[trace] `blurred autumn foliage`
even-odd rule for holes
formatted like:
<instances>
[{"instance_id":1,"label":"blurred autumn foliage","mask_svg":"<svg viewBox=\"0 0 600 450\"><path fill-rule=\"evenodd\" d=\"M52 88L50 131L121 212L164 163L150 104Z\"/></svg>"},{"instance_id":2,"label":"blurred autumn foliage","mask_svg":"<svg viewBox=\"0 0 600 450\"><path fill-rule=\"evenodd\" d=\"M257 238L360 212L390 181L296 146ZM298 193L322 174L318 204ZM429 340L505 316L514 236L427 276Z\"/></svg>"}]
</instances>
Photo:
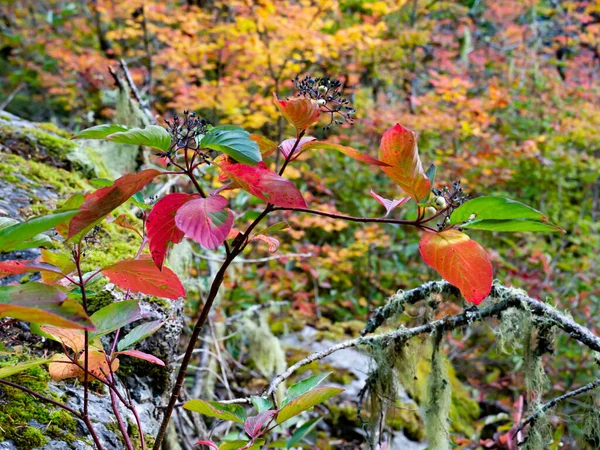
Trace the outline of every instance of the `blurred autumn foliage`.
<instances>
[{"instance_id":1,"label":"blurred autumn foliage","mask_svg":"<svg viewBox=\"0 0 600 450\"><path fill-rule=\"evenodd\" d=\"M52 122L74 130L114 120L116 91L108 68L125 58L137 86L159 116L168 117L185 109L196 111L213 124L235 124L279 142L294 135L273 104L273 92L281 99L293 95L293 78L306 73L331 75L341 80L356 110L356 125L314 132L316 139L332 134L328 141L353 147L375 157L382 132L397 122L418 132L423 165L437 164L439 184L460 180L473 197L492 193L518 199L543 211L568 233L531 237L526 233L506 235L474 234L492 253L496 277L569 311L580 321L598 332L600 249L600 1L503 0L438 1L434 0L256 0L210 1L119 0L63 1L5 0L0 15L0 105L7 99L6 110L32 120ZM223 308L235 311L258 302L290 299L300 319L326 318L334 322L365 317L395 290L413 287L435 276L418 258L417 232L392 226L363 226L322 217L287 215L291 229L279 234L281 253L312 254L310 258L293 257L242 266L228 281ZM362 216L385 214L369 194L371 188L386 198L401 198L402 192L385 181L385 176L340 154L316 149L304 153L286 175L299 186L313 209ZM451 337L450 360L488 409L510 410L520 394L520 376L492 345L480 346L487 333L480 329L477 335ZM593 376L593 360L576 345L564 339L557 341L557 351L571 357L547 365L554 393L589 381ZM250 221L256 216L254 199L241 193L235 200L248 211L235 221ZM574 442L584 442L575 419L566 426ZM579 406L565 405L566 416ZM265 244L255 246L267 254Z\"/></svg>"}]
</instances>

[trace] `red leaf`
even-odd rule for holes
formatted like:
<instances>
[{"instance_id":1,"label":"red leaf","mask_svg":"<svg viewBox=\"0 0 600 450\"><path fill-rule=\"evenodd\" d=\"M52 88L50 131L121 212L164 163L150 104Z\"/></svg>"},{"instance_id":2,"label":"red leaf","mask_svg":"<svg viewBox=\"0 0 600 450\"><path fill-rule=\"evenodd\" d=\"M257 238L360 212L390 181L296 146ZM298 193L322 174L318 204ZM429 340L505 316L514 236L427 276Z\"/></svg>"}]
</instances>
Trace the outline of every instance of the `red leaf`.
<instances>
[{"instance_id":1,"label":"red leaf","mask_svg":"<svg viewBox=\"0 0 600 450\"><path fill-rule=\"evenodd\" d=\"M113 185L99 189L89 195L79 209L82 211L70 220L68 238L71 238L88 227L94 224L130 198L152 180L162 172L152 169L147 169L135 174L127 174L116 180Z\"/></svg>"},{"instance_id":2,"label":"red leaf","mask_svg":"<svg viewBox=\"0 0 600 450\"><path fill-rule=\"evenodd\" d=\"M244 431L253 439L260 436L263 428L267 426L279 412L279 410L268 410L262 412L255 416L248 417L244 425Z\"/></svg>"},{"instance_id":3,"label":"red leaf","mask_svg":"<svg viewBox=\"0 0 600 450\"><path fill-rule=\"evenodd\" d=\"M296 97L289 100L279 100L274 92L274 102L277 107L285 118L299 131L305 130L313 124L318 121L320 114L319 106L316 101L305 97Z\"/></svg>"},{"instance_id":4,"label":"red leaf","mask_svg":"<svg viewBox=\"0 0 600 450\"><path fill-rule=\"evenodd\" d=\"M164 266L161 272L152 261L148 259L133 260L129 259L120 261L102 270L103 274L108 277L111 282L123 289L129 289L146 294L164 298L175 299L185 296L185 290L183 286L175 273Z\"/></svg>"},{"instance_id":5,"label":"red leaf","mask_svg":"<svg viewBox=\"0 0 600 450\"><path fill-rule=\"evenodd\" d=\"M50 264L28 260L13 260L9 261L0 261L0 279L12 275L21 274L31 272L40 272L44 271L51 272L58 275L63 279L60 269Z\"/></svg>"},{"instance_id":6,"label":"red leaf","mask_svg":"<svg viewBox=\"0 0 600 450\"><path fill-rule=\"evenodd\" d=\"M175 213L175 222L178 228L184 232L186 237L194 240L199 243L204 247L210 249L215 249L225 241L233 224L233 213L227 207L227 199L219 195L214 195L207 198L198 198L187 202Z\"/></svg>"},{"instance_id":7,"label":"red leaf","mask_svg":"<svg viewBox=\"0 0 600 450\"><path fill-rule=\"evenodd\" d=\"M257 143L263 159L271 155L276 152L277 148L277 144L269 139L261 135L255 134L250 134L249 139Z\"/></svg>"},{"instance_id":8,"label":"red leaf","mask_svg":"<svg viewBox=\"0 0 600 450\"><path fill-rule=\"evenodd\" d=\"M387 217L391 211L409 201L411 197L405 197L401 199L394 200L390 200L382 197L377 194L371 189L370 195L382 205L386 209L386 213L384 217Z\"/></svg>"},{"instance_id":9,"label":"red leaf","mask_svg":"<svg viewBox=\"0 0 600 450\"><path fill-rule=\"evenodd\" d=\"M351 147L344 146L337 144L328 143L326 142L317 141L306 144L302 150L318 149L331 150L336 150L356 160L363 162L367 164L379 166L384 167L390 167L390 164L379 160L357 150Z\"/></svg>"},{"instance_id":10,"label":"red leaf","mask_svg":"<svg viewBox=\"0 0 600 450\"><path fill-rule=\"evenodd\" d=\"M454 229L450 229L436 233L426 233L422 236L419 247L421 255L424 261L433 268L447 281L458 288L466 300L477 305L489 294L492 284L492 265L485 250L476 242L472 240L465 234Z\"/></svg>"},{"instance_id":11,"label":"red leaf","mask_svg":"<svg viewBox=\"0 0 600 450\"><path fill-rule=\"evenodd\" d=\"M425 198L429 193L431 188L431 184L423 169L418 153L417 141L417 137L416 133L397 124L395 126L387 130L384 134L381 141L379 154L382 161L389 164L392 167L382 167L382 169L387 175L413 198L418 201Z\"/></svg>"},{"instance_id":12,"label":"red leaf","mask_svg":"<svg viewBox=\"0 0 600 450\"><path fill-rule=\"evenodd\" d=\"M222 171L240 187L251 194L267 202L281 207L302 208L306 207L306 203L300 192L292 182L280 176L269 168L262 162L255 166L249 166L237 163L232 163L228 160L223 160L219 164Z\"/></svg>"},{"instance_id":13,"label":"red leaf","mask_svg":"<svg viewBox=\"0 0 600 450\"><path fill-rule=\"evenodd\" d=\"M148 216L146 223L150 252L155 263L158 268L162 269L167 250L170 243L179 243L183 238L185 233L177 228L175 221L175 215L179 208L194 197L184 193L174 193L164 197L155 204Z\"/></svg>"},{"instance_id":14,"label":"red leaf","mask_svg":"<svg viewBox=\"0 0 600 450\"><path fill-rule=\"evenodd\" d=\"M283 141L279 146L279 148L284 157L287 159L293 148L297 140L296 138L290 138ZM301 138L299 142L294 151L294 159L298 157L300 153L304 150L304 146L310 142L315 140L315 137L306 136Z\"/></svg>"},{"instance_id":15,"label":"red leaf","mask_svg":"<svg viewBox=\"0 0 600 450\"><path fill-rule=\"evenodd\" d=\"M120 351L115 354L121 354L130 356L135 358L144 360L157 365L165 366L165 363L160 359L150 354L145 353L137 350L128 350L124 351Z\"/></svg>"},{"instance_id":16,"label":"red leaf","mask_svg":"<svg viewBox=\"0 0 600 450\"><path fill-rule=\"evenodd\" d=\"M200 440L194 443L196 444L193 445L204 445L214 449L219 450L219 448L215 442L208 440Z\"/></svg>"}]
</instances>

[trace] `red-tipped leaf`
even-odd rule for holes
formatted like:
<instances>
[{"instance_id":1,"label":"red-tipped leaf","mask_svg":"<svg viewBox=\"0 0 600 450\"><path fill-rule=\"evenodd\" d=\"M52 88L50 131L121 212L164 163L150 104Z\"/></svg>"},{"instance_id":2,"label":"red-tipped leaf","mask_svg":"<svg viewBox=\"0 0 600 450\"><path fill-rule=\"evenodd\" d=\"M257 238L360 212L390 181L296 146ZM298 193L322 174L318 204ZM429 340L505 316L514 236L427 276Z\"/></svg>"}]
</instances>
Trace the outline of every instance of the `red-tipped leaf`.
<instances>
[{"instance_id":1,"label":"red-tipped leaf","mask_svg":"<svg viewBox=\"0 0 600 450\"><path fill-rule=\"evenodd\" d=\"M294 126L299 131L305 130L312 125L317 122L320 116L320 111L318 103L312 99L304 97L298 97L287 100L279 100L274 93L274 103L288 122Z\"/></svg>"}]
</instances>

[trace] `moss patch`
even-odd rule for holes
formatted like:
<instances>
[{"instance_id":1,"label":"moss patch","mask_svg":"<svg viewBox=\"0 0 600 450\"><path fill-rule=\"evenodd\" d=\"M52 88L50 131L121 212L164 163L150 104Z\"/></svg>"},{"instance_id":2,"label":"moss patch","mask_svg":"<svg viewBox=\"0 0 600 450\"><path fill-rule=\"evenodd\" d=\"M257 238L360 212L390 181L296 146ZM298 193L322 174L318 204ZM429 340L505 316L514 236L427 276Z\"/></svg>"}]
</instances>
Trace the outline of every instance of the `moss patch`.
<instances>
[{"instance_id":1,"label":"moss patch","mask_svg":"<svg viewBox=\"0 0 600 450\"><path fill-rule=\"evenodd\" d=\"M48 440L47 436L64 440L70 440L76 438L71 434L76 430L77 422L67 412L55 409L41 402L23 391L7 386L0 386L0 395L3 400L0 404L0 441L7 440L12 440L19 449L27 450L43 446ZM56 399L54 394L48 391L48 384L50 378L46 370L41 367L35 367L27 371L6 379L49 397ZM11 355L0 362L0 366L11 365L24 359ZM31 425L33 420L45 428L39 429Z\"/></svg>"}]
</instances>

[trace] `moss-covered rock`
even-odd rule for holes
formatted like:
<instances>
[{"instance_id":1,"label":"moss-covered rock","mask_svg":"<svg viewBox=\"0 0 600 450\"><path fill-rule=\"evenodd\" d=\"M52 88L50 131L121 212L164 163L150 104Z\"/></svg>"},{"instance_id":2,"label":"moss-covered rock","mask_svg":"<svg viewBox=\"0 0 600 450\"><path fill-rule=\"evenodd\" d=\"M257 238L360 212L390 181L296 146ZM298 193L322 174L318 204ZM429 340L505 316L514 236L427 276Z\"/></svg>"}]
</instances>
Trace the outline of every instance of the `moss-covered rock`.
<instances>
[{"instance_id":1,"label":"moss-covered rock","mask_svg":"<svg viewBox=\"0 0 600 450\"><path fill-rule=\"evenodd\" d=\"M39 162L57 168L69 170L75 170L90 178L97 177L106 177L110 173L101 155L94 149L88 146L83 146L77 142L69 140L69 133L51 124L34 124L20 119L14 116L3 113L0 117L0 152L18 155L25 159Z\"/></svg>"}]
</instances>

